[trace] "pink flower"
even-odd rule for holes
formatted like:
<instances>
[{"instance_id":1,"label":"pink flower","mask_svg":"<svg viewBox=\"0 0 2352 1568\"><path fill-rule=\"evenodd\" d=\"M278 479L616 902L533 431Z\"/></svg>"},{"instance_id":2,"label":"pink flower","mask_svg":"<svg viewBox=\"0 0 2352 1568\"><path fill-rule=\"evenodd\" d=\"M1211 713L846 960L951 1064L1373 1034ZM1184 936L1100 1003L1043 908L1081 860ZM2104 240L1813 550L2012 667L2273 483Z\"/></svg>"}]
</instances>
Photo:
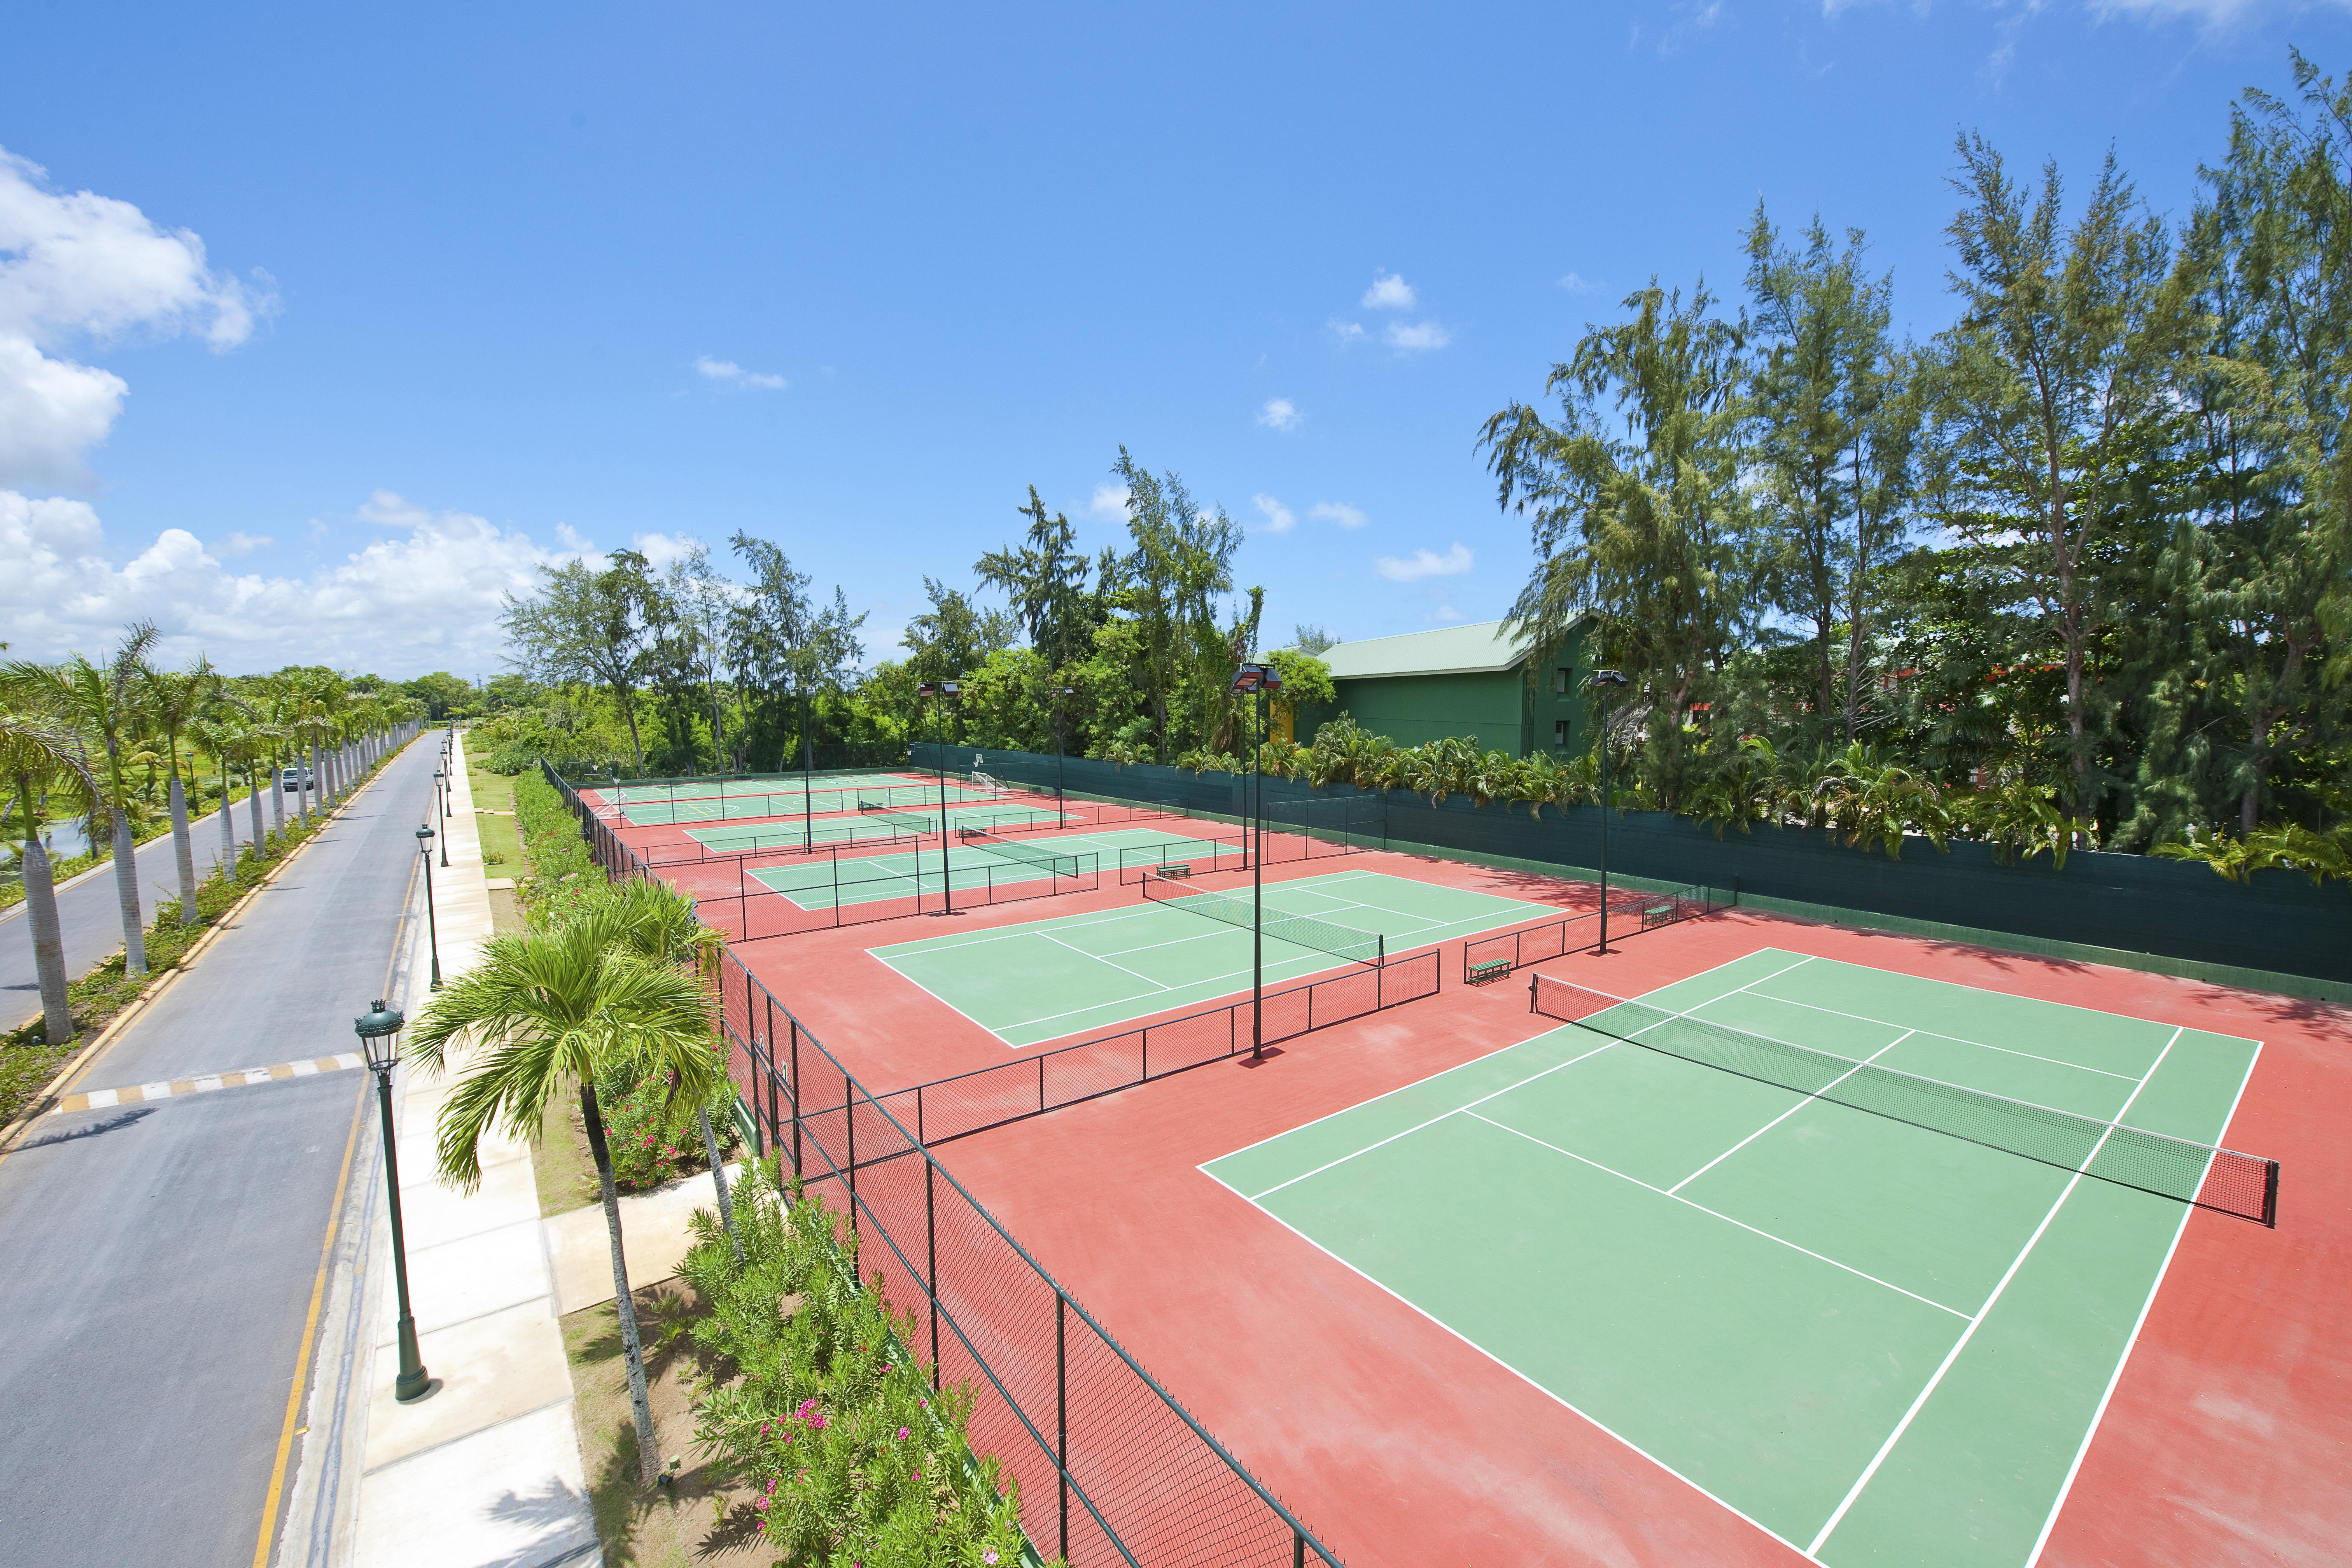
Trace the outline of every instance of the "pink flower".
<instances>
[{"instance_id":1,"label":"pink flower","mask_svg":"<svg viewBox=\"0 0 2352 1568\"><path fill-rule=\"evenodd\" d=\"M898 1440L904 1441L908 1439L910 1435L909 1429L902 1426L897 1432Z\"/></svg>"},{"instance_id":2,"label":"pink flower","mask_svg":"<svg viewBox=\"0 0 2352 1568\"><path fill-rule=\"evenodd\" d=\"M754 1509L764 1511L770 1507L770 1499L763 1495L754 1500Z\"/></svg>"},{"instance_id":3,"label":"pink flower","mask_svg":"<svg viewBox=\"0 0 2352 1568\"><path fill-rule=\"evenodd\" d=\"M994 1565L998 1560L997 1552L992 1548L983 1552L983 1563Z\"/></svg>"}]
</instances>

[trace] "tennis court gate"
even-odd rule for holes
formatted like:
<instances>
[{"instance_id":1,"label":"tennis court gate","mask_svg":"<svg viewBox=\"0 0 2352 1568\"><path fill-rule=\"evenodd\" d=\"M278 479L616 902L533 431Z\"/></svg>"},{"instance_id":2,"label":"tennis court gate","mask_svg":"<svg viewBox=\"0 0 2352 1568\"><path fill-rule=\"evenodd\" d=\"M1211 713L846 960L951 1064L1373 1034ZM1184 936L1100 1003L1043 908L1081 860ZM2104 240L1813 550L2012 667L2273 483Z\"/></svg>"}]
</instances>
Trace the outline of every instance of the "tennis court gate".
<instances>
[{"instance_id":1,"label":"tennis court gate","mask_svg":"<svg viewBox=\"0 0 2352 1568\"><path fill-rule=\"evenodd\" d=\"M1342 1563L1128 1352L728 949L719 963L719 1004L730 1071L763 1153L788 1163L793 1176L842 1212L845 1260L859 1288L878 1292L898 1314L913 1317L935 1387L962 1382L976 1394L971 1430L974 1453L994 1456L1020 1484L1023 1530L1040 1554L1059 1553L1076 1568L1189 1568L1195 1563L1264 1568ZM653 874L551 768L546 770L608 875L651 878Z\"/></svg>"}]
</instances>

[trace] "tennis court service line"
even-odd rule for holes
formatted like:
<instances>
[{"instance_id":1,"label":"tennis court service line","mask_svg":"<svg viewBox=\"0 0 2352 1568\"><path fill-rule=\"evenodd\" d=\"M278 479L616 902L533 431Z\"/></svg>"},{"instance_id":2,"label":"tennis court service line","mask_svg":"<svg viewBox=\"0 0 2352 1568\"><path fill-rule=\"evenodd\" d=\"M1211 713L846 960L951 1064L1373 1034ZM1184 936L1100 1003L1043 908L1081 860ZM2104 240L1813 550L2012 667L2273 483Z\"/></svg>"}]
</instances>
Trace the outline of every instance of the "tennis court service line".
<instances>
[{"instance_id":1,"label":"tennis court service line","mask_svg":"<svg viewBox=\"0 0 2352 1568\"><path fill-rule=\"evenodd\" d=\"M1435 1124L1454 1115L1473 1110L1477 1107L1537 1081L1543 1078L1606 1050L1615 1044L1623 1043L1616 1037L1611 1037L1602 1044L1574 1058L1538 1071L1528 1077L1472 1100L1462 1106L1455 1107L1396 1133L1343 1155L1249 1196L1249 1201L1255 1204L1259 1203L1265 1198L1291 1185L1332 1169L1340 1164L1381 1147L1401 1138ZM1742 984L1697 1005L1703 1007L1750 990L1755 986L1811 961L1812 955L1805 955L1772 973ZM1688 1016L1685 1014L1676 1013L1668 1015L1631 1033L1625 1039L1644 1032L1674 1018ZM1423 1079L1421 1082L1427 1082L1432 1080ZM1538 1036L1532 1038L1541 1038L1546 1037ZM1570 1028L1575 1026L1562 1026ZM1523 1045L1529 1042L1518 1042Z\"/></svg>"},{"instance_id":2,"label":"tennis court service line","mask_svg":"<svg viewBox=\"0 0 2352 1568\"><path fill-rule=\"evenodd\" d=\"M2098 1068L2081 1063L1999 1046L1938 1031L1926 1031L1931 1038L1948 1040L1979 1048L2014 1056L2117 1079L2125 1082L2136 1081L2132 1075ZM1893 1022L1793 998L1772 996L1771 1000L1826 1014L1889 1027L1905 1027ZM2105 1015L2126 1018L2129 1021L2143 1022L2125 1015Z\"/></svg>"},{"instance_id":3,"label":"tennis court service line","mask_svg":"<svg viewBox=\"0 0 2352 1568\"><path fill-rule=\"evenodd\" d=\"M1802 1095L1778 1116L1683 1179L1668 1191L1668 1195L1678 1195L1683 1188L1783 1121L1813 1100L1826 1095L1827 1091L1918 1032L1915 1029L1905 1029L1896 1038L1861 1060L1815 1095Z\"/></svg>"},{"instance_id":4,"label":"tennis court service line","mask_svg":"<svg viewBox=\"0 0 2352 1568\"><path fill-rule=\"evenodd\" d=\"M1806 1550L1808 1555L1816 1555L1859 1498L1970 1341L2075 1190L2098 1152L2186 1030L2181 1025L2173 1034L2066 1184L2025 1244L1884 1443Z\"/></svg>"},{"instance_id":5,"label":"tennis court service line","mask_svg":"<svg viewBox=\"0 0 2352 1568\"><path fill-rule=\"evenodd\" d=\"M1687 1206L1871 1282L1966 1321L1968 1313L1914 1292L1779 1236L1712 1209L1669 1190L1663 1189L1580 1154L1465 1109L1458 1113Z\"/></svg>"}]
</instances>

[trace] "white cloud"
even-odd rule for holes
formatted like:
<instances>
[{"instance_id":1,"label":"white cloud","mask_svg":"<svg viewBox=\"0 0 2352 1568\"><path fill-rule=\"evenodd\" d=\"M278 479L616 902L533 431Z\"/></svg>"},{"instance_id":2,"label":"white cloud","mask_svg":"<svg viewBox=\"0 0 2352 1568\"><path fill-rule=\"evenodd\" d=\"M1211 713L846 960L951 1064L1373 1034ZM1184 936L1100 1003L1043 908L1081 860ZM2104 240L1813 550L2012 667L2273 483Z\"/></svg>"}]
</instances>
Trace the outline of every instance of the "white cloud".
<instances>
[{"instance_id":1,"label":"white cloud","mask_svg":"<svg viewBox=\"0 0 2352 1568\"><path fill-rule=\"evenodd\" d=\"M1578 273L1570 271L1557 280L1560 288L1571 293L1580 293L1590 290L1593 286L1582 279Z\"/></svg>"},{"instance_id":2,"label":"white cloud","mask_svg":"<svg viewBox=\"0 0 2352 1568\"><path fill-rule=\"evenodd\" d=\"M1451 333L1434 321L1425 321L1413 325L1392 321L1384 328L1383 340L1391 347L1404 353L1426 352L1444 348L1451 342Z\"/></svg>"},{"instance_id":3,"label":"white cloud","mask_svg":"<svg viewBox=\"0 0 2352 1568\"><path fill-rule=\"evenodd\" d=\"M1374 281L1362 295L1360 304L1363 309L1412 310L1417 302L1413 289L1396 274L1376 271Z\"/></svg>"},{"instance_id":4,"label":"white cloud","mask_svg":"<svg viewBox=\"0 0 2352 1568\"><path fill-rule=\"evenodd\" d=\"M1459 623L1466 618L1452 604L1443 604L1432 612L1427 618L1433 622L1442 623Z\"/></svg>"},{"instance_id":5,"label":"white cloud","mask_svg":"<svg viewBox=\"0 0 2352 1568\"><path fill-rule=\"evenodd\" d=\"M1443 557L1425 549L1417 550L1410 560L1386 556L1376 559L1375 569L1383 577L1401 583L1417 582L1433 577L1458 575L1471 572L1474 563L1471 551L1457 542Z\"/></svg>"},{"instance_id":6,"label":"white cloud","mask_svg":"<svg viewBox=\"0 0 2352 1568\"><path fill-rule=\"evenodd\" d=\"M1318 500L1309 510L1309 516L1317 520L1333 521L1342 528L1352 529L1362 526L1367 520L1364 512L1350 504Z\"/></svg>"},{"instance_id":7,"label":"white cloud","mask_svg":"<svg viewBox=\"0 0 2352 1568\"><path fill-rule=\"evenodd\" d=\"M240 557L256 550L272 545L276 541L269 535L249 535L240 531L232 532L219 549L223 556Z\"/></svg>"},{"instance_id":8,"label":"white cloud","mask_svg":"<svg viewBox=\"0 0 2352 1568\"><path fill-rule=\"evenodd\" d=\"M1253 496L1253 503L1264 517L1265 531L1280 534L1289 531L1296 523L1295 514L1276 498L1264 492Z\"/></svg>"},{"instance_id":9,"label":"white cloud","mask_svg":"<svg viewBox=\"0 0 2352 1568\"><path fill-rule=\"evenodd\" d=\"M161 228L129 203L91 194L55 192L41 166L0 148L0 485L51 486L86 482L83 454L109 434L128 390L121 377L67 357L68 349L142 336L154 341L190 334L223 351L247 340L258 318L275 309L275 287L257 270L251 285L207 266L203 241L190 230Z\"/></svg>"},{"instance_id":10,"label":"white cloud","mask_svg":"<svg viewBox=\"0 0 2352 1568\"><path fill-rule=\"evenodd\" d=\"M785 378L777 374L747 371L737 363L701 355L696 359L695 367L704 377L720 384L745 390L783 390L789 385Z\"/></svg>"},{"instance_id":11,"label":"white cloud","mask_svg":"<svg viewBox=\"0 0 2352 1568\"><path fill-rule=\"evenodd\" d=\"M1343 345L1361 341L1366 336L1365 330L1360 324L1334 318L1327 323L1328 329Z\"/></svg>"},{"instance_id":12,"label":"white cloud","mask_svg":"<svg viewBox=\"0 0 2352 1568\"><path fill-rule=\"evenodd\" d=\"M488 673L500 668L505 637L498 624L503 595L534 588L540 567L583 552L542 550L525 535L467 513L417 509L392 492L377 491L365 509L379 518L397 510L412 518L400 536L381 538L305 577L236 574L222 563L256 537L232 533L216 552L184 529L166 529L124 564L116 566L97 512L84 501L0 490L0 559L16 564L0 577L0 624L8 626L13 656L47 660L77 648L96 658L132 619L153 619L164 634L163 658L179 662L201 651L231 673L267 669L294 662L324 664L404 678L440 668Z\"/></svg>"},{"instance_id":13,"label":"white cloud","mask_svg":"<svg viewBox=\"0 0 2352 1568\"><path fill-rule=\"evenodd\" d=\"M1123 523L1128 521L1130 491L1128 486L1105 483L1097 485L1087 509L1095 517Z\"/></svg>"},{"instance_id":14,"label":"white cloud","mask_svg":"<svg viewBox=\"0 0 2352 1568\"><path fill-rule=\"evenodd\" d=\"M1284 432L1295 429L1303 419L1303 414L1287 398L1276 398L1266 401L1256 418L1257 425Z\"/></svg>"},{"instance_id":15,"label":"white cloud","mask_svg":"<svg viewBox=\"0 0 2352 1568\"><path fill-rule=\"evenodd\" d=\"M1678 52L1700 35L1712 30L1725 18L1724 0L1707 0L1706 4L1685 3L1671 7L1678 19L1662 34L1657 48L1660 56L1670 56Z\"/></svg>"}]
</instances>

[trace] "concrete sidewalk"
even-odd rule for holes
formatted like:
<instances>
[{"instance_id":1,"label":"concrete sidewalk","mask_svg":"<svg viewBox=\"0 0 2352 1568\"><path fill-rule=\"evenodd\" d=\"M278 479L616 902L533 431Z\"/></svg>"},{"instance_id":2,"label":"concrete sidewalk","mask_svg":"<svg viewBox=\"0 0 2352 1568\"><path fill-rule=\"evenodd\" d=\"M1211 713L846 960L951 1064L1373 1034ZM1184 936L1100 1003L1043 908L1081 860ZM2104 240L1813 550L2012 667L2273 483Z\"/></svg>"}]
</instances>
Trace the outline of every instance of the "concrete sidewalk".
<instances>
[{"instance_id":1,"label":"concrete sidewalk","mask_svg":"<svg viewBox=\"0 0 2352 1568\"><path fill-rule=\"evenodd\" d=\"M434 1079L404 1068L394 1096L409 1278L424 1364L442 1384L429 1398L404 1406L392 1397L398 1364L388 1215L378 1192L371 1255L372 1359L351 1561L362 1568L568 1568L602 1562L586 1489L556 1292L527 1143L495 1133L483 1142L481 1186L463 1195L435 1175L435 1121L457 1076ZM444 977L466 973L492 932L491 910L460 736L451 816L435 826L447 835L448 869L435 866L434 912Z\"/></svg>"}]
</instances>

